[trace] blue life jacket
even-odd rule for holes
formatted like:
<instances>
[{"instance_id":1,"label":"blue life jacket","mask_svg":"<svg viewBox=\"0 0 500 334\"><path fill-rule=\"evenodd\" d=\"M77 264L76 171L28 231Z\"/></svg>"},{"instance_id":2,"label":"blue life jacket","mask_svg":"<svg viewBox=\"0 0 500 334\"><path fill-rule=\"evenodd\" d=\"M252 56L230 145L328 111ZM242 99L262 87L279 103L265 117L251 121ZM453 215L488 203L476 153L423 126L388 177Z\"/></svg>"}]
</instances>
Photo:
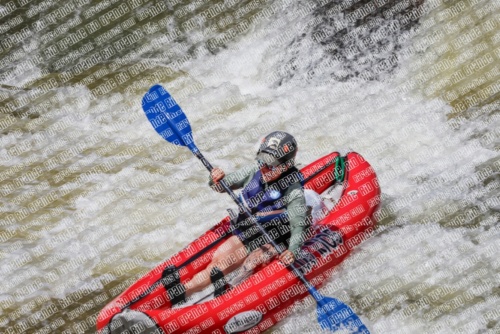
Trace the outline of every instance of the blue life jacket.
<instances>
[{"instance_id":1,"label":"blue life jacket","mask_svg":"<svg viewBox=\"0 0 500 334\"><path fill-rule=\"evenodd\" d=\"M282 188L283 183L278 182L291 174L298 171L294 166L285 172L279 179L268 184L267 190L262 179L262 174L260 170L255 173L252 179L242 190L241 195L252 213L279 210L286 206L287 200L284 196L288 187L291 183Z\"/></svg>"}]
</instances>

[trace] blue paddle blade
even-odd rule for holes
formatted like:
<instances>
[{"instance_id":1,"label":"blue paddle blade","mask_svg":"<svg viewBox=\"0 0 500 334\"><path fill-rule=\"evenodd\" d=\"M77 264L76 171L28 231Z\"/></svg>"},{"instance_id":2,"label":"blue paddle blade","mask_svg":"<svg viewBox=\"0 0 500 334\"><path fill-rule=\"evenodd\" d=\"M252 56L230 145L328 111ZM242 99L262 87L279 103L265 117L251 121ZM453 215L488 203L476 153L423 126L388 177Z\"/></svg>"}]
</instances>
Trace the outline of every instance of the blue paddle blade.
<instances>
[{"instance_id":1,"label":"blue paddle blade","mask_svg":"<svg viewBox=\"0 0 500 334\"><path fill-rule=\"evenodd\" d=\"M186 116L180 107L166 90L160 85L153 85L144 96L142 100L142 107L149 121L157 133L169 142L179 146L187 146L192 150L197 148L194 143L190 124Z\"/></svg>"},{"instance_id":2,"label":"blue paddle blade","mask_svg":"<svg viewBox=\"0 0 500 334\"><path fill-rule=\"evenodd\" d=\"M346 330L350 333L369 334L370 332L351 308L337 299L320 295L322 298L316 298L317 302L317 306L318 322L324 330L336 331L341 330Z\"/></svg>"}]
</instances>

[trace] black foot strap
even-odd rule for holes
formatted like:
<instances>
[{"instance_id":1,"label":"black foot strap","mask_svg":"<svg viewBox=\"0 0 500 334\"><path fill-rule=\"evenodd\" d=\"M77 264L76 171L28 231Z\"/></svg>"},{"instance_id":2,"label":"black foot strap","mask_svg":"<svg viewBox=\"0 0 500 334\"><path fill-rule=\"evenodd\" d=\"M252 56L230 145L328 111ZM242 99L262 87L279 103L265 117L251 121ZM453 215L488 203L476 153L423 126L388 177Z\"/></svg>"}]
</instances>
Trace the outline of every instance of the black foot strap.
<instances>
[{"instance_id":1,"label":"black foot strap","mask_svg":"<svg viewBox=\"0 0 500 334\"><path fill-rule=\"evenodd\" d=\"M217 267L213 267L211 271L210 272L210 278L215 290L214 291L214 297L218 297L225 293L228 288L226 280L222 271Z\"/></svg>"},{"instance_id":2,"label":"black foot strap","mask_svg":"<svg viewBox=\"0 0 500 334\"><path fill-rule=\"evenodd\" d=\"M180 275L177 269L174 265L168 265L164 270L162 274L162 279L164 286L167 291L169 298L171 302L172 306L182 303L186 302L186 290L184 286L180 281Z\"/></svg>"}]
</instances>

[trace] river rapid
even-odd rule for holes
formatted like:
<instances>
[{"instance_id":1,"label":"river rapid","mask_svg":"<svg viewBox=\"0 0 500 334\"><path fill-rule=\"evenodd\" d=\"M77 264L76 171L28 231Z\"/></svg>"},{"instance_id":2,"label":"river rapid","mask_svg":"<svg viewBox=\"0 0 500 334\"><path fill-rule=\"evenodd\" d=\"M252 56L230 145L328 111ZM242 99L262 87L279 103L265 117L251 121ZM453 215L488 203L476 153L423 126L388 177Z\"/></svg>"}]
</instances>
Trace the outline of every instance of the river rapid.
<instances>
[{"instance_id":1,"label":"river rapid","mask_svg":"<svg viewBox=\"0 0 500 334\"><path fill-rule=\"evenodd\" d=\"M229 0L221 1L73 0L5 0L0 3L0 327L2 333L94 333L98 311L137 279L188 244L225 216L225 209L232 206L230 198L207 187L208 172L188 150L168 144L156 134L140 109L142 96L155 82L164 85L188 115L197 145L211 163L231 172L253 161L259 139L275 129L293 133L299 143L298 160L303 166L332 151L357 151L371 163L378 176L382 192L377 231L345 260L322 291L349 304L373 333L500 333L500 269L499 250L500 224L500 127L499 108L500 8L498 0L353 1ZM265 333L321 333L311 297L297 304L292 315Z\"/></svg>"}]
</instances>

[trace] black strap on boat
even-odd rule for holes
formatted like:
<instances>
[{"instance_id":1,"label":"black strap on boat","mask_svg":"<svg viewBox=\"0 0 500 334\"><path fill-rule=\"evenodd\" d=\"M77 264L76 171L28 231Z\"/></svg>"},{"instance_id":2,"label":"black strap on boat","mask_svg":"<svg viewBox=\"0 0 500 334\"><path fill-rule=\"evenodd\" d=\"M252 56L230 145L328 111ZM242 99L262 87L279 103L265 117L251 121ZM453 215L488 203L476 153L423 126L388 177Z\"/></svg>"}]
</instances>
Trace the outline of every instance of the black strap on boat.
<instances>
[{"instance_id":1,"label":"black strap on boat","mask_svg":"<svg viewBox=\"0 0 500 334\"><path fill-rule=\"evenodd\" d=\"M232 234L233 230L230 229L210 244L205 247L188 259L178 266L176 268L177 271L182 268L188 265L202 256L208 251L214 247L228 236ZM159 286L166 283L166 277L162 277L156 281L146 290L141 294L125 304L125 305L121 307L122 310L128 308L151 293L153 291ZM301 181L301 184L304 185L317 175L325 170L333 164L337 162L340 156L338 155L318 170L312 174L308 177ZM345 177L345 157L342 156L344 168L343 166L344 175ZM337 181L337 178L334 179Z\"/></svg>"},{"instance_id":2,"label":"black strap on boat","mask_svg":"<svg viewBox=\"0 0 500 334\"><path fill-rule=\"evenodd\" d=\"M218 297L225 293L227 289L227 283L224 275L222 271L217 267L213 267L211 271L210 272L210 280L214 287L214 297Z\"/></svg>"},{"instance_id":3,"label":"black strap on boat","mask_svg":"<svg viewBox=\"0 0 500 334\"><path fill-rule=\"evenodd\" d=\"M180 273L174 265L169 265L165 267L165 268L162 274L162 282L171 302L172 306L178 304L182 303L186 301L186 291L185 286L181 284L180 279Z\"/></svg>"},{"instance_id":4,"label":"black strap on boat","mask_svg":"<svg viewBox=\"0 0 500 334\"><path fill-rule=\"evenodd\" d=\"M164 268L164 269L161 276L162 280L163 281L161 281L165 288L167 290L180 283L180 275L177 268L173 265L169 265Z\"/></svg>"}]
</instances>

